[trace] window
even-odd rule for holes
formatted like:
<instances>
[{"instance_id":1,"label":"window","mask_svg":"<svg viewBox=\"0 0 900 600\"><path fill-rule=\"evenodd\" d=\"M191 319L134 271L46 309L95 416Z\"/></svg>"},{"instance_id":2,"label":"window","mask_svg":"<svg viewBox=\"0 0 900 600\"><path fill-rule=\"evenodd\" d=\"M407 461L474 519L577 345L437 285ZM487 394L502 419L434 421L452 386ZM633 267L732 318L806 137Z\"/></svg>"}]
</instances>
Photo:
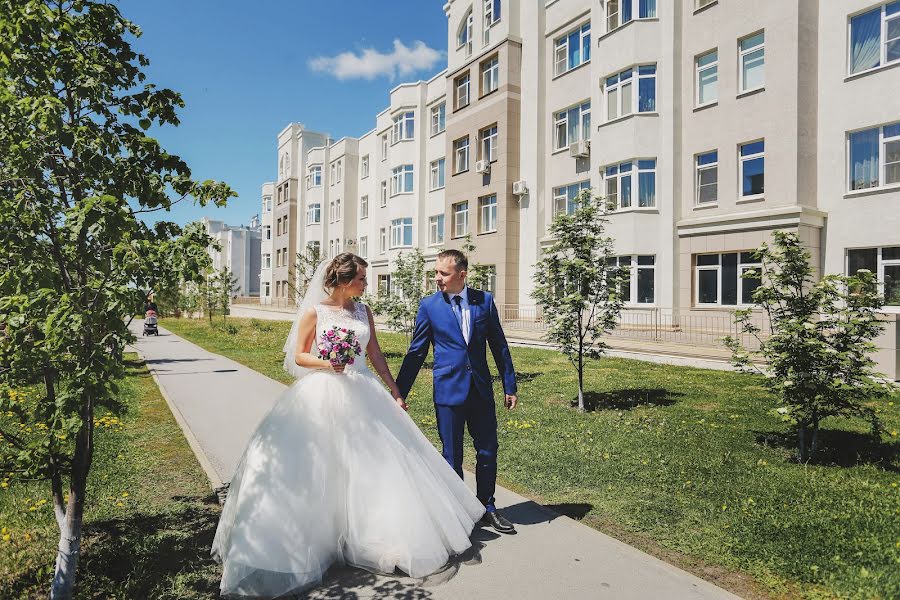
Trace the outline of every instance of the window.
<instances>
[{"instance_id":1,"label":"window","mask_svg":"<svg viewBox=\"0 0 900 600\"><path fill-rule=\"evenodd\" d=\"M856 190L883 187L900 184L900 123L849 133L849 190Z\"/></svg>"},{"instance_id":2,"label":"window","mask_svg":"<svg viewBox=\"0 0 900 600\"><path fill-rule=\"evenodd\" d=\"M499 60L497 56L494 57L482 63L480 68L481 76L481 95L483 96L498 89L499 83Z\"/></svg>"},{"instance_id":3,"label":"window","mask_svg":"<svg viewBox=\"0 0 900 600\"><path fill-rule=\"evenodd\" d=\"M360 219L368 218L369 206L368 195L363 195L360 200Z\"/></svg>"},{"instance_id":4,"label":"window","mask_svg":"<svg viewBox=\"0 0 900 600\"><path fill-rule=\"evenodd\" d=\"M445 215L442 214L429 217L429 245L435 245L442 244L444 240L444 227Z\"/></svg>"},{"instance_id":5,"label":"window","mask_svg":"<svg viewBox=\"0 0 900 600\"><path fill-rule=\"evenodd\" d=\"M555 40L555 49L554 53L555 65L555 75L560 75L589 61L591 45L590 36L590 23L586 23L563 36Z\"/></svg>"},{"instance_id":6,"label":"window","mask_svg":"<svg viewBox=\"0 0 900 600\"><path fill-rule=\"evenodd\" d=\"M382 274L378 276L378 293L379 297L390 296L391 294L391 274Z\"/></svg>"},{"instance_id":7,"label":"window","mask_svg":"<svg viewBox=\"0 0 900 600\"><path fill-rule=\"evenodd\" d=\"M644 304L653 304L655 300L655 255L633 255L631 256L621 256L611 259L610 266L619 266L620 272L628 278L623 284L621 291L623 301L627 303Z\"/></svg>"},{"instance_id":8,"label":"window","mask_svg":"<svg viewBox=\"0 0 900 600\"><path fill-rule=\"evenodd\" d=\"M387 160L388 154L388 134L386 133L381 136L381 160L383 161Z\"/></svg>"},{"instance_id":9,"label":"window","mask_svg":"<svg viewBox=\"0 0 900 600\"><path fill-rule=\"evenodd\" d=\"M335 202L335 220L336 222L341 220L342 216L341 203L341 199L337 199Z\"/></svg>"},{"instance_id":10,"label":"window","mask_svg":"<svg viewBox=\"0 0 900 600\"><path fill-rule=\"evenodd\" d=\"M656 182L656 159L639 159L605 167L605 182L607 199L619 209L632 208L636 195L638 208L651 208L656 206L655 198Z\"/></svg>"},{"instance_id":11,"label":"window","mask_svg":"<svg viewBox=\"0 0 900 600\"><path fill-rule=\"evenodd\" d=\"M656 65L645 65L628 69L618 74L608 77L606 81L607 122L636 112L656 112ZM634 79L637 79L638 91L636 95L633 91Z\"/></svg>"},{"instance_id":12,"label":"window","mask_svg":"<svg viewBox=\"0 0 900 600\"><path fill-rule=\"evenodd\" d=\"M363 236L359 238L359 255L364 258L368 257L368 236Z\"/></svg>"},{"instance_id":13,"label":"window","mask_svg":"<svg viewBox=\"0 0 900 600\"><path fill-rule=\"evenodd\" d=\"M497 277L497 270L495 265L484 265L480 267L485 272L485 291L496 293Z\"/></svg>"},{"instance_id":14,"label":"window","mask_svg":"<svg viewBox=\"0 0 900 600\"><path fill-rule=\"evenodd\" d=\"M435 135L444 131L446 127L445 118L446 106L444 102L431 108L431 135Z\"/></svg>"},{"instance_id":15,"label":"window","mask_svg":"<svg viewBox=\"0 0 900 600\"><path fill-rule=\"evenodd\" d=\"M718 173L718 162L717 151L713 151L702 154L696 156L696 198L695 200L697 204L705 204L716 203L718 199L717 187Z\"/></svg>"},{"instance_id":16,"label":"window","mask_svg":"<svg viewBox=\"0 0 900 600\"><path fill-rule=\"evenodd\" d=\"M306 245L306 249L307 257L315 259L321 257L321 245L319 241L309 241Z\"/></svg>"},{"instance_id":17,"label":"window","mask_svg":"<svg viewBox=\"0 0 900 600\"><path fill-rule=\"evenodd\" d=\"M455 163L454 173L460 173L469 170L469 137L467 136L453 142L454 150Z\"/></svg>"},{"instance_id":18,"label":"window","mask_svg":"<svg viewBox=\"0 0 900 600\"><path fill-rule=\"evenodd\" d=\"M731 306L752 304L752 294L760 286L761 265L751 252L734 252L730 253L695 255L695 293L696 303L702 305L720 305ZM756 272L756 278L742 278L744 274L752 270Z\"/></svg>"},{"instance_id":19,"label":"window","mask_svg":"<svg viewBox=\"0 0 900 600\"><path fill-rule=\"evenodd\" d=\"M307 224L317 224L321 222L321 203L313 203L308 205L307 210Z\"/></svg>"},{"instance_id":20,"label":"window","mask_svg":"<svg viewBox=\"0 0 900 600\"><path fill-rule=\"evenodd\" d=\"M336 182L336 163L331 163L330 166L330 170L329 183L333 186Z\"/></svg>"},{"instance_id":21,"label":"window","mask_svg":"<svg viewBox=\"0 0 900 600\"><path fill-rule=\"evenodd\" d=\"M411 216L406 218L396 219L391 221L391 248L406 247L412 246L412 239L413 233L412 220Z\"/></svg>"},{"instance_id":22,"label":"window","mask_svg":"<svg viewBox=\"0 0 900 600\"><path fill-rule=\"evenodd\" d=\"M463 18L457 33L457 50L464 49L467 56L471 55L473 44L473 32L474 20L471 8Z\"/></svg>"},{"instance_id":23,"label":"window","mask_svg":"<svg viewBox=\"0 0 900 600\"><path fill-rule=\"evenodd\" d=\"M276 267L280 267L281 265L281 249L276 249Z\"/></svg>"},{"instance_id":24,"label":"window","mask_svg":"<svg viewBox=\"0 0 900 600\"><path fill-rule=\"evenodd\" d=\"M858 73L900 60L900 1L893 1L850 18L850 42L848 63L851 74Z\"/></svg>"},{"instance_id":25,"label":"window","mask_svg":"<svg viewBox=\"0 0 900 600\"><path fill-rule=\"evenodd\" d=\"M321 186L322 180L322 165L315 165L310 167L309 172L307 178L307 188Z\"/></svg>"},{"instance_id":26,"label":"window","mask_svg":"<svg viewBox=\"0 0 900 600\"><path fill-rule=\"evenodd\" d=\"M847 275L856 275L860 269L867 269L877 276L884 300L885 306L900 307L900 246L856 249L847 250Z\"/></svg>"},{"instance_id":27,"label":"window","mask_svg":"<svg viewBox=\"0 0 900 600\"><path fill-rule=\"evenodd\" d=\"M333 223L335 220L335 203L336 202L332 201L329 204L329 223Z\"/></svg>"},{"instance_id":28,"label":"window","mask_svg":"<svg viewBox=\"0 0 900 600\"><path fill-rule=\"evenodd\" d=\"M740 158L741 197L744 198L761 196L764 192L764 140L759 141L740 145Z\"/></svg>"},{"instance_id":29,"label":"window","mask_svg":"<svg viewBox=\"0 0 900 600\"><path fill-rule=\"evenodd\" d=\"M466 107L469 103L470 79L469 72L455 80L456 100L456 110Z\"/></svg>"},{"instance_id":30,"label":"window","mask_svg":"<svg viewBox=\"0 0 900 600\"><path fill-rule=\"evenodd\" d=\"M265 225L262 227L263 233L263 239L266 240L271 240L272 238L272 229L271 225Z\"/></svg>"},{"instance_id":31,"label":"window","mask_svg":"<svg viewBox=\"0 0 900 600\"><path fill-rule=\"evenodd\" d=\"M283 231L282 233L286 235L287 233L288 235L288 216L284 216L282 222Z\"/></svg>"},{"instance_id":32,"label":"window","mask_svg":"<svg viewBox=\"0 0 900 600\"><path fill-rule=\"evenodd\" d=\"M491 195L479 199L479 233L488 233L497 231L497 199L496 195Z\"/></svg>"},{"instance_id":33,"label":"window","mask_svg":"<svg viewBox=\"0 0 900 600\"><path fill-rule=\"evenodd\" d=\"M433 191L445 187L445 158L441 158L430 163L430 190Z\"/></svg>"},{"instance_id":34,"label":"window","mask_svg":"<svg viewBox=\"0 0 900 600\"><path fill-rule=\"evenodd\" d=\"M751 91L763 87L765 82L765 60L764 31L740 40L739 47L739 88L741 92Z\"/></svg>"},{"instance_id":35,"label":"window","mask_svg":"<svg viewBox=\"0 0 900 600\"><path fill-rule=\"evenodd\" d=\"M263 281L262 284L263 297L270 297L271 295L271 282L267 281Z\"/></svg>"},{"instance_id":36,"label":"window","mask_svg":"<svg viewBox=\"0 0 900 600\"><path fill-rule=\"evenodd\" d=\"M403 193L413 193L413 179L414 181L413 165L409 165L403 165L392 170L391 191L392 196Z\"/></svg>"},{"instance_id":37,"label":"window","mask_svg":"<svg viewBox=\"0 0 900 600\"><path fill-rule=\"evenodd\" d=\"M369 154L362 156L360 166L361 179L367 178L369 175Z\"/></svg>"},{"instance_id":38,"label":"window","mask_svg":"<svg viewBox=\"0 0 900 600\"><path fill-rule=\"evenodd\" d=\"M583 190L591 190L590 181L585 181L579 182L566 186L557 187L553 189L553 217L563 213L573 215L577 205L576 201Z\"/></svg>"},{"instance_id":39,"label":"window","mask_svg":"<svg viewBox=\"0 0 900 600\"><path fill-rule=\"evenodd\" d=\"M468 202L462 202L453 205L453 217L454 237L464 237L468 231Z\"/></svg>"},{"instance_id":40,"label":"window","mask_svg":"<svg viewBox=\"0 0 900 600\"><path fill-rule=\"evenodd\" d=\"M480 160L485 160L489 162L493 162L497 160L498 129L496 124L492 126L482 130L479 133L480 142L479 146L480 150Z\"/></svg>"},{"instance_id":41,"label":"window","mask_svg":"<svg viewBox=\"0 0 900 600\"><path fill-rule=\"evenodd\" d=\"M718 59L717 50L713 51L697 57L696 62L696 80L697 84L696 93L696 105L701 106L713 103L718 99L717 91L718 71Z\"/></svg>"},{"instance_id":42,"label":"window","mask_svg":"<svg viewBox=\"0 0 900 600\"><path fill-rule=\"evenodd\" d=\"M565 149L571 144L581 140L590 140L590 111L591 105L589 101L554 114L555 134L555 150Z\"/></svg>"},{"instance_id":43,"label":"window","mask_svg":"<svg viewBox=\"0 0 900 600\"><path fill-rule=\"evenodd\" d=\"M414 139L414 112L410 111L399 114L393 118L392 135L392 143L396 143L400 141Z\"/></svg>"},{"instance_id":44,"label":"window","mask_svg":"<svg viewBox=\"0 0 900 600\"><path fill-rule=\"evenodd\" d=\"M272 202L272 196L263 196L263 212L267 213L272 212L273 207Z\"/></svg>"},{"instance_id":45,"label":"window","mask_svg":"<svg viewBox=\"0 0 900 600\"><path fill-rule=\"evenodd\" d=\"M388 195L387 188L387 181L381 181L381 207L383 208L387 206L387 199Z\"/></svg>"},{"instance_id":46,"label":"window","mask_svg":"<svg viewBox=\"0 0 900 600\"><path fill-rule=\"evenodd\" d=\"M342 181L342 160L338 160L336 164L337 168L337 178L336 182L339 183Z\"/></svg>"},{"instance_id":47,"label":"window","mask_svg":"<svg viewBox=\"0 0 900 600\"><path fill-rule=\"evenodd\" d=\"M484 18L484 26L483 43L486 47L490 42L490 28L498 22L499 23L501 11L500 0L483 0Z\"/></svg>"},{"instance_id":48,"label":"window","mask_svg":"<svg viewBox=\"0 0 900 600\"><path fill-rule=\"evenodd\" d=\"M271 253L263 253L262 256L262 269L271 269L272 263L272 257Z\"/></svg>"},{"instance_id":49,"label":"window","mask_svg":"<svg viewBox=\"0 0 900 600\"><path fill-rule=\"evenodd\" d=\"M381 227L379 231L379 250L382 255L386 252L386 228Z\"/></svg>"},{"instance_id":50,"label":"window","mask_svg":"<svg viewBox=\"0 0 900 600\"><path fill-rule=\"evenodd\" d=\"M656 8L656 0L607 0L606 7L606 13L607 31L611 31L632 21L636 11L638 15L638 19L651 19L657 17Z\"/></svg>"}]
</instances>

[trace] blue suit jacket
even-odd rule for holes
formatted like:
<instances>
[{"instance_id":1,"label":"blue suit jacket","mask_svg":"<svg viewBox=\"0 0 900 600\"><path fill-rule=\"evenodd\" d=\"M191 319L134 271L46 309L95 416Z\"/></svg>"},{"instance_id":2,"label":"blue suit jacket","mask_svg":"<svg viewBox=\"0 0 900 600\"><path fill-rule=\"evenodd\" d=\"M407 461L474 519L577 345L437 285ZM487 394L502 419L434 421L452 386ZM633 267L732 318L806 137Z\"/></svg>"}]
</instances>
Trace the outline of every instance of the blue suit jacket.
<instances>
[{"instance_id":1,"label":"blue suit jacket","mask_svg":"<svg viewBox=\"0 0 900 600\"><path fill-rule=\"evenodd\" d=\"M492 295L488 292L469 288L467 293L470 312L470 327L469 344L466 343L451 306L449 296L440 291L423 299L420 303L412 340L397 378L401 396L406 397L429 351L429 345L434 344L434 403L442 405L462 405L469 394L471 386L475 387L481 397L493 403L493 390L486 354L486 344L490 346L494 359L503 381L504 393L517 394L516 378L510 353Z\"/></svg>"}]
</instances>

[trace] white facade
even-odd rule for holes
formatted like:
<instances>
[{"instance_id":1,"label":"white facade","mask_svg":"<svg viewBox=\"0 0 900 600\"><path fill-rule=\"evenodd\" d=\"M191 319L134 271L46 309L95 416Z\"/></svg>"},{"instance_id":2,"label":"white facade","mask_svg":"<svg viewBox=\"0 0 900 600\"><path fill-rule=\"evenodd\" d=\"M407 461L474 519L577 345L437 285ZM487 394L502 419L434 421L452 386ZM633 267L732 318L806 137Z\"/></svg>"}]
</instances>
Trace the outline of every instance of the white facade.
<instances>
[{"instance_id":1,"label":"white facade","mask_svg":"<svg viewBox=\"0 0 900 600\"><path fill-rule=\"evenodd\" d=\"M236 289L233 295L256 297L260 296L261 239L262 235L258 217L253 218L249 226L230 226L221 221L212 220L204 216L202 220L207 232L220 246L220 250L209 249L215 272L227 267L236 279Z\"/></svg>"},{"instance_id":2,"label":"white facade","mask_svg":"<svg viewBox=\"0 0 900 600\"><path fill-rule=\"evenodd\" d=\"M274 225L273 221L274 197L275 183L267 182L261 186L261 237L260 250L261 254L259 278L260 283L259 294L261 303L270 303L273 295L273 287L272 268L274 259L273 254Z\"/></svg>"}]
</instances>

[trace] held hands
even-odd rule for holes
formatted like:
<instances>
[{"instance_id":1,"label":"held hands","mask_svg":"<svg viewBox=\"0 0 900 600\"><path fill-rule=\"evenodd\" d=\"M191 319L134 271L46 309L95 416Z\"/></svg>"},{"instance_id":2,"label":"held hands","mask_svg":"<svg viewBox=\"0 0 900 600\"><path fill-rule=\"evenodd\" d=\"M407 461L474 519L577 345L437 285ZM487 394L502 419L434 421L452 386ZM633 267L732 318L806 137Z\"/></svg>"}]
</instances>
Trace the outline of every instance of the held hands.
<instances>
[{"instance_id":1,"label":"held hands","mask_svg":"<svg viewBox=\"0 0 900 600\"><path fill-rule=\"evenodd\" d=\"M399 394L395 394L395 401L404 411L408 411L408 406L405 401Z\"/></svg>"},{"instance_id":2,"label":"held hands","mask_svg":"<svg viewBox=\"0 0 900 600\"><path fill-rule=\"evenodd\" d=\"M346 365L342 363L337 364L331 363L329 363L330 368L336 373L343 373L345 369Z\"/></svg>"},{"instance_id":3,"label":"held hands","mask_svg":"<svg viewBox=\"0 0 900 600\"><path fill-rule=\"evenodd\" d=\"M514 409L517 405L518 400L517 395L513 394L506 394L504 404L506 408L510 410Z\"/></svg>"}]
</instances>

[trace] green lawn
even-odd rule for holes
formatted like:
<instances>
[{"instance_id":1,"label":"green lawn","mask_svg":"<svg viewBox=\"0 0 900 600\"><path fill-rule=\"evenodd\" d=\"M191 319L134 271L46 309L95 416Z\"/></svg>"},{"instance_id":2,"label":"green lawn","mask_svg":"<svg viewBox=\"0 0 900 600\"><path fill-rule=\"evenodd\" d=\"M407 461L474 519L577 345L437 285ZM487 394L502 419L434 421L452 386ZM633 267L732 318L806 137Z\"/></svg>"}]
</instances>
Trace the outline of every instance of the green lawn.
<instances>
[{"instance_id":1,"label":"green lawn","mask_svg":"<svg viewBox=\"0 0 900 600\"><path fill-rule=\"evenodd\" d=\"M220 569L208 556L220 509L206 478L152 378L134 354L129 356L128 376L120 383L126 408L118 423L104 419L96 430L96 448L88 486L82 559L78 568L77 599L207 599L217 597ZM52 510L49 485L37 482L25 483L12 481L6 489L0 490L0 525L9 539L0 541L0 589L2 598L46 598L59 536Z\"/></svg>"},{"instance_id":2,"label":"green lawn","mask_svg":"<svg viewBox=\"0 0 900 600\"><path fill-rule=\"evenodd\" d=\"M505 485L747 597L824 598L900 598L900 464L898 460L900 415L898 403L879 407L888 432L881 441L868 438L864 425L839 419L828 420L822 433L823 459L817 464L796 464L786 425L768 413L775 403L758 378L730 373L607 358L590 366L585 380L591 412L580 414L570 406L577 393L575 372L560 353L542 349L512 348L520 382L521 408L513 412L500 410L500 477ZM201 321L165 319L163 326L207 348L287 383L291 378L281 372L281 348L290 324L230 318L233 333ZM436 443L429 371L423 370L412 393L410 415ZM393 371L398 369L406 343L402 335L379 334ZM502 390L495 384L498 403Z\"/></svg>"}]
</instances>

